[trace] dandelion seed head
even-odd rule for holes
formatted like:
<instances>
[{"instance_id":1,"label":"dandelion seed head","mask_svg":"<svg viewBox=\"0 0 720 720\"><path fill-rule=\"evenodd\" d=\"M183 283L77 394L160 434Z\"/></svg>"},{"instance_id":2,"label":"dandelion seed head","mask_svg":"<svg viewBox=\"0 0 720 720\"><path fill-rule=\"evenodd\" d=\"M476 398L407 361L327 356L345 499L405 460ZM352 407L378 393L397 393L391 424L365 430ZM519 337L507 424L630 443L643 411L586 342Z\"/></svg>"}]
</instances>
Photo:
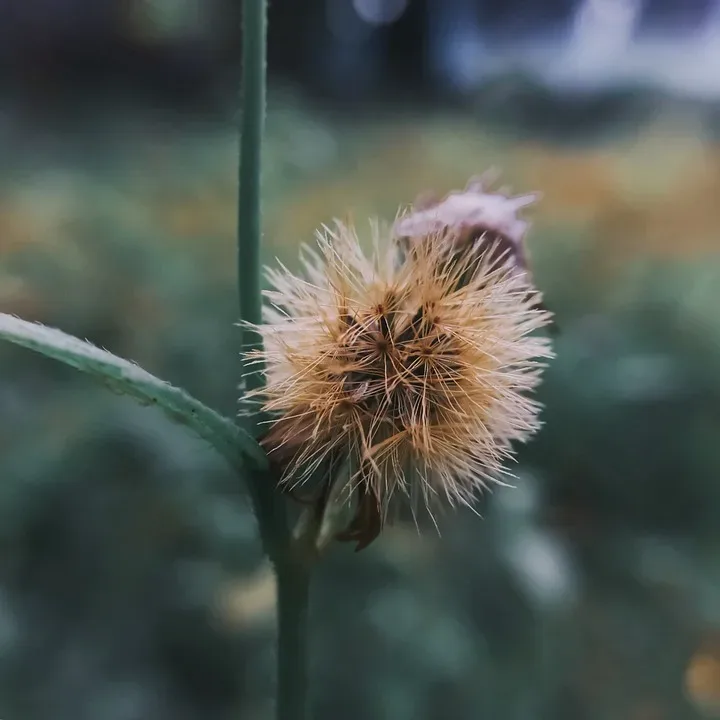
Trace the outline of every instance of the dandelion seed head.
<instances>
[{"instance_id":1,"label":"dandelion seed head","mask_svg":"<svg viewBox=\"0 0 720 720\"><path fill-rule=\"evenodd\" d=\"M371 250L364 250L355 231L341 222L317 235L317 248L303 250L302 273L294 274L282 267L268 271L269 292L262 326L263 349L251 355L265 364L266 387L254 394L273 419L263 444L283 467L285 485L303 485L319 462L335 454L349 461L348 493L358 487L375 499L384 516L393 497L404 494L428 507L441 503L471 505L483 487L501 480L513 452L513 443L526 441L539 427L539 404L529 395L540 381L544 361L552 355L548 339L533 333L550 322L550 314L537 306L537 293L510 260L501 264L491 257L466 256L449 264L443 251L442 232L417 245L411 261L400 261L396 242L384 243L376 225Z\"/></svg>"}]
</instances>

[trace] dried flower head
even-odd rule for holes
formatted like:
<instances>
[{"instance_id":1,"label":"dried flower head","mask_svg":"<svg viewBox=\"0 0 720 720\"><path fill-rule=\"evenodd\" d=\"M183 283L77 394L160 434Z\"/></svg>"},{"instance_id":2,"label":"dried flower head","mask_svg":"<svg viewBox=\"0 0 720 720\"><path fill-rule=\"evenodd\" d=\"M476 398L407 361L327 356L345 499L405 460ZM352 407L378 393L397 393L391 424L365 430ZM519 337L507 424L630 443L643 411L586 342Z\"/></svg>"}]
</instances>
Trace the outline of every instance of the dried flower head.
<instances>
[{"instance_id":1,"label":"dried flower head","mask_svg":"<svg viewBox=\"0 0 720 720\"><path fill-rule=\"evenodd\" d=\"M394 227L394 234L405 252L412 252L419 242L436 241L440 238L448 255L455 256L471 253L477 257L493 255L496 264L502 264L509 258L520 272L529 272L525 238L530 224L518 216L519 211L535 202L539 194L533 193L512 197L503 188L496 192L489 192L499 174L492 170L470 180L464 191L451 192L443 199L436 199L431 196L420 196L409 213L398 219Z\"/></svg>"},{"instance_id":2,"label":"dried flower head","mask_svg":"<svg viewBox=\"0 0 720 720\"><path fill-rule=\"evenodd\" d=\"M267 384L262 393L263 408L275 418L263 443L283 468L285 486L303 485L321 462L331 456L346 459L352 468L346 490L358 489L364 505L357 512L368 513L368 502L383 519L391 500L399 491L429 507L442 498L450 504L470 504L481 489L502 475L504 462L512 456L511 442L526 440L538 427L538 404L527 395L539 382L543 358L552 357L548 339L532 333L550 322L550 314L536 306L536 292L512 264L468 256L450 265L442 251L444 235L418 245L412 257L400 263L394 242L382 249L377 227L373 252L365 253L354 230L340 223L318 236L318 251L305 249L303 278L283 268L267 271L272 288L261 331L265 348L254 355L265 364ZM473 271L468 282L457 282L472 264Z\"/></svg>"}]
</instances>

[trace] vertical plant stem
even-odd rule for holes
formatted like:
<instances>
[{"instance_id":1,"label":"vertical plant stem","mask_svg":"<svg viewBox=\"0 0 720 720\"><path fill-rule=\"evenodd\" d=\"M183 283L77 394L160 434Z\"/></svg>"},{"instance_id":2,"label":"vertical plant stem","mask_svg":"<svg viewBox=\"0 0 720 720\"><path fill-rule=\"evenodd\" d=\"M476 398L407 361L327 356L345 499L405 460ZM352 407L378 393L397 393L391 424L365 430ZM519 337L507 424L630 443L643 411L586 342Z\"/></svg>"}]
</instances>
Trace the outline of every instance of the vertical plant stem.
<instances>
[{"instance_id":1,"label":"vertical plant stem","mask_svg":"<svg viewBox=\"0 0 720 720\"><path fill-rule=\"evenodd\" d=\"M277 720L307 720L307 624L310 578L308 569L302 564L276 564L278 595L278 684L276 714Z\"/></svg>"},{"instance_id":2,"label":"vertical plant stem","mask_svg":"<svg viewBox=\"0 0 720 720\"><path fill-rule=\"evenodd\" d=\"M261 293L261 181L263 136L266 107L266 44L267 27L266 0L243 0L242 61L242 95L239 180L238 225L238 254L237 258L240 310L242 320L256 324L260 322L262 302ZM257 333L250 328L242 327L242 343L244 352L259 347L261 341ZM260 388L263 383L263 369L255 364L252 373L246 375L245 382L249 390Z\"/></svg>"},{"instance_id":3,"label":"vertical plant stem","mask_svg":"<svg viewBox=\"0 0 720 720\"><path fill-rule=\"evenodd\" d=\"M261 320L261 189L262 147L266 105L266 69L267 13L266 0L243 0L242 21L242 109L240 149L238 215L238 255L237 260L240 314L245 323L259 324ZM264 549L275 567L278 592L277 611L278 619L277 720L305 720L307 703L306 644L309 574L307 566L296 557L282 497L275 491L276 479L271 472L265 473L255 472L247 479ZM243 363L246 390L255 390L263 387L263 367L253 364L252 371ZM242 326L242 351L246 353L261 346L261 338L252 328Z\"/></svg>"},{"instance_id":4,"label":"vertical plant stem","mask_svg":"<svg viewBox=\"0 0 720 720\"><path fill-rule=\"evenodd\" d=\"M238 215L238 245L237 252L238 292L241 320L255 324L260 323L262 306L260 261L262 228L261 211L261 172L263 135L266 106L266 35L267 31L266 0L243 0L242 13L242 75ZM249 488L264 548L270 557L275 558L275 548L285 544L289 533L282 503L275 493L272 478L263 473L253 473L249 478ZM249 374L247 365L243 360L244 385L248 390L262 388L263 375L261 366L253 365L253 372ZM242 326L242 353L261 347L261 337L251 328Z\"/></svg>"}]
</instances>

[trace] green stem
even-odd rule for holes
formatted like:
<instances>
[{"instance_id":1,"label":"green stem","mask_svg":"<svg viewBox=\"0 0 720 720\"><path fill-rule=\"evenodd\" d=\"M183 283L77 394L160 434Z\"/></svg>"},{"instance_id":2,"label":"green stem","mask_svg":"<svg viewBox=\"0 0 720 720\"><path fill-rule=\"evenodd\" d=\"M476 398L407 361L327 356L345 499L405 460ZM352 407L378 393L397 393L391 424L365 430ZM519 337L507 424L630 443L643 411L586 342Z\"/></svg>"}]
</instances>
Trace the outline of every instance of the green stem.
<instances>
[{"instance_id":1,"label":"green stem","mask_svg":"<svg viewBox=\"0 0 720 720\"><path fill-rule=\"evenodd\" d=\"M240 314L244 324L242 330L242 353L261 348L261 336L246 324L258 325L261 321L262 300L261 289L261 193L262 145L266 106L266 69L267 13L266 0L243 0L242 67L242 116L241 123L238 216L238 275ZM276 481L272 469L266 472L256 471L249 476L249 488L264 548L276 571L278 591L278 641L277 720L304 720L307 714L306 639L309 582L309 569L298 557L291 536L283 498L275 491ZM264 368L253 364L252 373L243 362L246 390L259 390L264 384Z\"/></svg>"},{"instance_id":2,"label":"green stem","mask_svg":"<svg viewBox=\"0 0 720 720\"><path fill-rule=\"evenodd\" d=\"M240 131L239 192L238 203L238 248L237 259L239 304L241 319L247 323L260 324L262 307L260 258L261 244L261 173L263 132L266 98L266 37L267 31L266 0L243 0L242 15L242 113ZM264 548L273 561L280 547L287 545L289 534L282 501L275 491L274 480L269 473L254 473L248 478L250 493ZM242 353L261 348L261 337L251 328L242 326ZM253 366L253 372L245 377L246 386L249 390L263 387L263 372L261 367ZM243 373L248 369L243 361Z\"/></svg>"},{"instance_id":3,"label":"green stem","mask_svg":"<svg viewBox=\"0 0 720 720\"><path fill-rule=\"evenodd\" d=\"M307 624L310 578L309 569L302 563L282 563L276 566L278 591L278 622L277 699L276 716L277 720L307 720Z\"/></svg>"},{"instance_id":4,"label":"green stem","mask_svg":"<svg viewBox=\"0 0 720 720\"><path fill-rule=\"evenodd\" d=\"M243 321L256 324L260 323L262 303L261 288L261 173L263 135L266 107L266 42L267 29L266 0L243 0L242 61L242 108L240 150L238 218L238 274L240 313ZM244 352L259 348L261 344L260 336L250 328L242 327L242 344ZM246 376L246 386L250 391L263 386L263 368L253 365L253 372Z\"/></svg>"}]
</instances>

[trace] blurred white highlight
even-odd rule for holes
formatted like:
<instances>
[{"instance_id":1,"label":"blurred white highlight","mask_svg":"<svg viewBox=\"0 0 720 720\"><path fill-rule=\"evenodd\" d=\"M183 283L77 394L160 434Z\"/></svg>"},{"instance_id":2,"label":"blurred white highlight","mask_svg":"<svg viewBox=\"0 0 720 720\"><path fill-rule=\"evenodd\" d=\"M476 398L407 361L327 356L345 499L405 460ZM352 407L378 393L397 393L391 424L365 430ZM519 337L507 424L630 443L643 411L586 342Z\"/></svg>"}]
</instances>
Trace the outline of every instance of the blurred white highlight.
<instances>
[{"instance_id":1,"label":"blurred white highlight","mask_svg":"<svg viewBox=\"0 0 720 720\"><path fill-rule=\"evenodd\" d=\"M407 8L408 0L353 0L353 7L357 15L364 21L373 25L380 25L393 23L398 20Z\"/></svg>"}]
</instances>

